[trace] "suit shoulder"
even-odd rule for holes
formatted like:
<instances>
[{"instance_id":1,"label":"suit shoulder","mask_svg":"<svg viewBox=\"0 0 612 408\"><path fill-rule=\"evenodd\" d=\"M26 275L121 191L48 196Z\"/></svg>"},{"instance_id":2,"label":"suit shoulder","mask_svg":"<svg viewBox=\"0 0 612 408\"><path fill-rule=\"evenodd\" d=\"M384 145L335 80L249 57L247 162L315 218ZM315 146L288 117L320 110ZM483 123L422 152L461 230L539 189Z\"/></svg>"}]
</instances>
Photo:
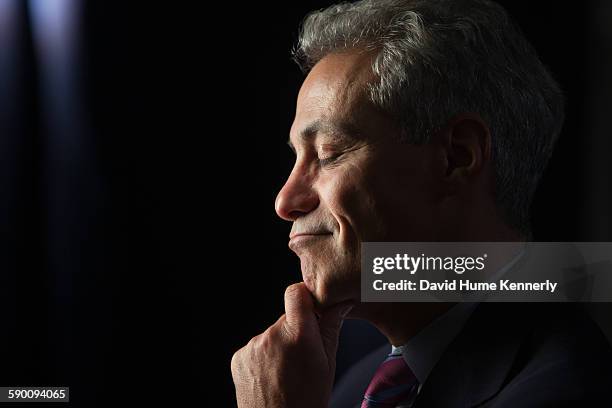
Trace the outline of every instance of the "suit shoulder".
<instances>
[{"instance_id":1,"label":"suit shoulder","mask_svg":"<svg viewBox=\"0 0 612 408\"><path fill-rule=\"evenodd\" d=\"M612 348L600 329L578 304L557 304L534 307L532 323L532 330L523 343L506 380L506 384L497 396L491 402L491 406L563 406L577 403L594 402L607 402L612 406L612 399L609 394L609 388L612 384Z\"/></svg>"}]
</instances>

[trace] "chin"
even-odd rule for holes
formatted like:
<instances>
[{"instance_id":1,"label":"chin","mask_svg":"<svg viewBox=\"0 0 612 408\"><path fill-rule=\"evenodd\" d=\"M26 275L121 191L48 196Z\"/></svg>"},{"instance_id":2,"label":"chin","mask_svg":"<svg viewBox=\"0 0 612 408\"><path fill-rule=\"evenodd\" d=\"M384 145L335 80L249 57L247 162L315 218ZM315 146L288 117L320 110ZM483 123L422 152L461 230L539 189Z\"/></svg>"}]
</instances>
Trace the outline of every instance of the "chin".
<instances>
[{"instance_id":1,"label":"chin","mask_svg":"<svg viewBox=\"0 0 612 408\"><path fill-rule=\"evenodd\" d=\"M314 273L306 271L306 272L302 269L303 282L311 294L313 298L316 308L319 309L327 307L329 304L329 295L327 287L324 280L323 280L318 276Z\"/></svg>"},{"instance_id":2,"label":"chin","mask_svg":"<svg viewBox=\"0 0 612 408\"><path fill-rule=\"evenodd\" d=\"M322 310L339 303L349 300L360 301L360 264L357 256L348 255L342 255L326 246L314 251L304 251L299 255L302 277L306 287L311 293L318 309Z\"/></svg>"},{"instance_id":3,"label":"chin","mask_svg":"<svg viewBox=\"0 0 612 408\"><path fill-rule=\"evenodd\" d=\"M311 293L315 303L316 309L323 310L342 302L349 300L360 301L359 282L357 283L356 290L351 291L346 289L356 285L349 281L344 281L337 279L330 279L330 276L323 274L316 275L316 274L303 273L304 282L307 288Z\"/></svg>"},{"instance_id":4,"label":"chin","mask_svg":"<svg viewBox=\"0 0 612 408\"><path fill-rule=\"evenodd\" d=\"M315 290L311 292L315 301L316 309L323 310L336 303L335 298L332 293L331 295L328 290L324 287L319 287L315 288Z\"/></svg>"}]
</instances>

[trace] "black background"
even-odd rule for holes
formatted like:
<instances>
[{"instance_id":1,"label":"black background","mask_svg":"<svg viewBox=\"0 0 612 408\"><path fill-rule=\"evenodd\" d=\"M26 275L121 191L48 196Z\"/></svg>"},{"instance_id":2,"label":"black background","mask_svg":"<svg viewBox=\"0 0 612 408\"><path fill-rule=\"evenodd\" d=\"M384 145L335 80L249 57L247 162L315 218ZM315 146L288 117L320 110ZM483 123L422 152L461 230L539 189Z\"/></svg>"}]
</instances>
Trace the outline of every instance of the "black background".
<instances>
[{"instance_id":1,"label":"black background","mask_svg":"<svg viewBox=\"0 0 612 408\"><path fill-rule=\"evenodd\" d=\"M46 68L38 64L26 30L20 38L22 50L19 126L0 136L15 139L14 162L2 169L18 181L14 186L4 179L3 187L12 204L4 206L3 319L5 323L0 382L4 385L70 385L72 406L108 405L120 399L159 401L199 401L201 405L233 406L233 390L229 365L231 354L275 321L282 312L284 287L300 280L299 262L287 248L289 224L275 217L274 199L292 165L292 154L286 144L302 74L289 57L299 23L308 10L328 6L331 2L233 4L213 7L207 4L89 1L83 11L81 81L92 145L73 190L57 220L72 237L58 254L48 234L47 196L48 172L45 162L46 131L39 119L40 104L38 74ZM612 240L610 168L605 152L610 150L610 128L605 122L609 110L610 64L601 22L605 1L590 1L582 3L503 1L566 91L568 102L565 128L533 206L534 238L540 241L571 241ZM64 281L56 256L75 271L70 283ZM355 339L364 347L380 339Z\"/></svg>"}]
</instances>

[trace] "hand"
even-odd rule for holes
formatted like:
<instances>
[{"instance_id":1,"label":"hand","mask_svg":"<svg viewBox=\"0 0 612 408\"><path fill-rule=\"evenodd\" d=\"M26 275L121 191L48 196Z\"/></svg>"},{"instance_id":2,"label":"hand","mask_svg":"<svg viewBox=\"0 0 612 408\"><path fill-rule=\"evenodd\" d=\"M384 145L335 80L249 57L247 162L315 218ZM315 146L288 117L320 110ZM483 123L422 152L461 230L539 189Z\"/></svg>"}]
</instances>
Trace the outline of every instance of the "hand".
<instances>
[{"instance_id":1,"label":"hand","mask_svg":"<svg viewBox=\"0 0 612 408\"><path fill-rule=\"evenodd\" d=\"M287 287L285 294L285 314L263 333L255 337L244 347L235 353L231 362L232 375L236 390L238 408L279 408L283 407L298 408L302 407L315 408L323 408L328 406L334 379L338 338L343 319L353 306L343 302L327 310L317 319L312 298L304 283L298 283Z\"/></svg>"}]
</instances>

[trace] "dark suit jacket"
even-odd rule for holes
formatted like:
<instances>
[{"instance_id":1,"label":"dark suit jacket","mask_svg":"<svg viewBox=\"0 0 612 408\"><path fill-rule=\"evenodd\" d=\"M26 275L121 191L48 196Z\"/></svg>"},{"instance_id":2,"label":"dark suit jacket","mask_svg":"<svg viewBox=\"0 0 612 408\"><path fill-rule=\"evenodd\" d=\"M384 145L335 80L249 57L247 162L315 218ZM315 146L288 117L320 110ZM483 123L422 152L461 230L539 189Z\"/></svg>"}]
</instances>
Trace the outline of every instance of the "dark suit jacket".
<instances>
[{"instance_id":1,"label":"dark suit jacket","mask_svg":"<svg viewBox=\"0 0 612 408\"><path fill-rule=\"evenodd\" d=\"M447 348L424 384L413 407L555 407L612 406L612 348L594 322L583 312L579 304L543 303L481 303L475 310L462 330ZM366 357L349 370L336 385L330 406L336 408L358 407L364 392L374 372L390 350L387 344Z\"/></svg>"}]
</instances>

